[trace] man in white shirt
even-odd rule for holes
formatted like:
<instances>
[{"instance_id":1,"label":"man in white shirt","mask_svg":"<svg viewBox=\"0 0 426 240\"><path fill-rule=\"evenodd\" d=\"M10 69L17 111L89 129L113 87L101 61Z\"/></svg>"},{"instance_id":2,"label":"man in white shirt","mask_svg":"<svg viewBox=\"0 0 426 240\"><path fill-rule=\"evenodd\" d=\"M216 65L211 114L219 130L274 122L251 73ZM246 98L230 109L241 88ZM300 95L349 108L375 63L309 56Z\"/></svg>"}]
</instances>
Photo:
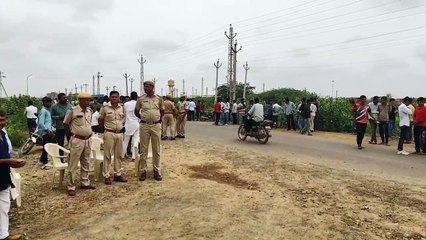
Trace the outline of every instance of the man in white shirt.
<instances>
[{"instance_id":1,"label":"man in white shirt","mask_svg":"<svg viewBox=\"0 0 426 240\"><path fill-rule=\"evenodd\" d=\"M277 101L275 101L272 107L273 113L273 118L272 118L275 123L276 128L278 128L279 123L278 125L279 110L280 112L283 108L279 105Z\"/></svg>"},{"instance_id":2,"label":"man in white shirt","mask_svg":"<svg viewBox=\"0 0 426 240\"><path fill-rule=\"evenodd\" d=\"M24 114L26 115L29 132L30 135L34 132L37 127L37 116L38 108L33 105L33 101L31 100L28 101L28 105L25 109Z\"/></svg>"},{"instance_id":3,"label":"man in white shirt","mask_svg":"<svg viewBox=\"0 0 426 240\"><path fill-rule=\"evenodd\" d=\"M248 113L251 117L251 119L246 122L246 130L247 132L251 130L253 124L261 122L264 120L264 112L263 105L259 103L259 98L255 98L254 102L256 103L251 107L251 108Z\"/></svg>"},{"instance_id":4,"label":"man in white shirt","mask_svg":"<svg viewBox=\"0 0 426 240\"><path fill-rule=\"evenodd\" d=\"M379 98L378 96L374 96L373 98L373 102L371 102L367 105L369 105L368 116L370 124L371 130L371 140L368 142L371 144L377 144L377 139L376 135L378 122L379 108Z\"/></svg>"},{"instance_id":5,"label":"man in white shirt","mask_svg":"<svg viewBox=\"0 0 426 240\"><path fill-rule=\"evenodd\" d=\"M135 108L138 97L137 92L131 92L130 101L126 102L124 105L125 125L124 123L125 130L123 142L123 146L122 157L124 158L128 144L129 144L130 138L132 141L131 148L132 158L132 162L135 158L135 156L134 147L139 145L139 120L134 113Z\"/></svg>"},{"instance_id":6,"label":"man in white shirt","mask_svg":"<svg viewBox=\"0 0 426 240\"><path fill-rule=\"evenodd\" d=\"M188 121L194 121L195 115L195 111L196 105L194 101L192 100L194 99L190 99L190 102L188 104L189 115L188 116Z\"/></svg>"},{"instance_id":7,"label":"man in white shirt","mask_svg":"<svg viewBox=\"0 0 426 240\"><path fill-rule=\"evenodd\" d=\"M97 133L103 133L103 132L99 125L98 121L99 115L100 105L96 105L94 110L96 111L92 114L91 126L92 130L92 132Z\"/></svg>"},{"instance_id":8,"label":"man in white shirt","mask_svg":"<svg viewBox=\"0 0 426 240\"><path fill-rule=\"evenodd\" d=\"M407 106L410 104L411 98L407 96L403 100L402 104L398 107L398 111L400 118L400 122L399 124L401 129L397 152L398 155L409 155L409 153L403 150L403 147L404 141L410 128L410 120L409 115L413 114L413 113Z\"/></svg>"},{"instance_id":9,"label":"man in white shirt","mask_svg":"<svg viewBox=\"0 0 426 240\"><path fill-rule=\"evenodd\" d=\"M224 124L226 127L229 123L230 111L230 106L229 99L226 99L226 100L223 106L224 118Z\"/></svg>"},{"instance_id":10,"label":"man in white shirt","mask_svg":"<svg viewBox=\"0 0 426 240\"><path fill-rule=\"evenodd\" d=\"M232 114L233 124L238 124L238 119L237 121L238 113L238 105L236 101L233 101L232 110Z\"/></svg>"},{"instance_id":11,"label":"man in white shirt","mask_svg":"<svg viewBox=\"0 0 426 240\"><path fill-rule=\"evenodd\" d=\"M316 104L315 106L314 100L315 99L311 98L310 111L310 120L309 118L310 130L312 132L314 132L314 120L316 115L317 109Z\"/></svg>"}]
</instances>

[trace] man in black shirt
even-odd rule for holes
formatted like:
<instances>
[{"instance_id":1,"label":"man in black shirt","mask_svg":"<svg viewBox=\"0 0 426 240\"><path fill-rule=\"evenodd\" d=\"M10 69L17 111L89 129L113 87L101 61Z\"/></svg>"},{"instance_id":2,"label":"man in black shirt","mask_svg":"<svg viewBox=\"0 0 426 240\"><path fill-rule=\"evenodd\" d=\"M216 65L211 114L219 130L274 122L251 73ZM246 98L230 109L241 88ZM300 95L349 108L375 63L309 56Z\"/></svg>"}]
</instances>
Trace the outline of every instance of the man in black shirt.
<instances>
[{"instance_id":1,"label":"man in black shirt","mask_svg":"<svg viewBox=\"0 0 426 240\"><path fill-rule=\"evenodd\" d=\"M10 188L14 188L11 178L10 173L10 168L17 168L25 166L25 162L11 158L8 140L5 133L3 129L6 125L6 113L0 109L0 239L6 239L10 240L15 239L20 239L20 236L14 235L9 235L8 228L9 230L9 215L8 215L10 207Z\"/></svg>"},{"instance_id":2,"label":"man in black shirt","mask_svg":"<svg viewBox=\"0 0 426 240\"><path fill-rule=\"evenodd\" d=\"M309 122L311 115L310 104L311 106L311 100L308 99L305 104L303 102L300 108L301 113L300 113L302 118L304 119L304 128L300 131L303 135L307 133L308 133L309 136L312 136L310 129L310 122Z\"/></svg>"}]
</instances>

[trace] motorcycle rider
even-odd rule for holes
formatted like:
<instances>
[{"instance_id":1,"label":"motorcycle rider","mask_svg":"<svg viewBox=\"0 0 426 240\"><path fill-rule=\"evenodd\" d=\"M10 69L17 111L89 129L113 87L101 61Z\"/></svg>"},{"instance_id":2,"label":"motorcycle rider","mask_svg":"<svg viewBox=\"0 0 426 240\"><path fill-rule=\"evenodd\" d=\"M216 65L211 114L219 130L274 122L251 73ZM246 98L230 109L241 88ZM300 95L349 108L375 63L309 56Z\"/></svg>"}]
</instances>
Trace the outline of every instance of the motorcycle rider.
<instances>
[{"instance_id":1,"label":"motorcycle rider","mask_svg":"<svg viewBox=\"0 0 426 240\"><path fill-rule=\"evenodd\" d=\"M247 134L251 129L254 124L263 122L264 118L264 112L263 105L258 102L260 102L259 98L255 98L254 100L254 104L249 111L248 114L248 115L252 117L246 119L245 126Z\"/></svg>"}]
</instances>

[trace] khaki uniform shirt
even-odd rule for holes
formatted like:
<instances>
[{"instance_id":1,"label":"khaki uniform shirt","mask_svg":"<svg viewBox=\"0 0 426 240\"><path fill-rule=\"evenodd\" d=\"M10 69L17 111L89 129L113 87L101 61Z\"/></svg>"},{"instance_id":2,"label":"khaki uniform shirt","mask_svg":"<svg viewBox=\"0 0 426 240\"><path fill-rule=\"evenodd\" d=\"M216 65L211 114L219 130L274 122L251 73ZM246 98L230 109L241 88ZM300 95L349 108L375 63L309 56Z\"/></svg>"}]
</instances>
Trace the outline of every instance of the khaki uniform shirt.
<instances>
[{"instance_id":1,"label":"khaki uniform shirt","mask_svg":"<svg viewBox=\"0 0 426 240\"><path fill-rule=\"evenodd\" d=\"M88 107L85 111L78 105L76 106L71 108L66 114L64 118L64 123L68 124L72 133L73 134L78 135L84 137L90 137L92 134L91 124L92 114L92 110Z\"/></svg>"},{"instance_id":2,"label":"khaki uniform shirt","mask_svg":"<svg viewBox=\"0 0 426 240\"><path fill-rule=\"evenodd\" d=\"M118 108L114 108L110 105L104 106L99 113L99 118L104 120L104 125L105 129L111 130L114 131L120 131L123 127L124 113L124 109L119 103L117 107Z\"/></svg>"},{"instance_id":3,"label":"khaki uniform shirt","mask_svg":"<svg viewBox=\"0 0 426 240\"><path fill-rule=\"evenodd\" d=\"M180 102L180 100L176 105L176 107L178 111L179 114L185 113L186 110L188 110L188 105L187 101Z\"/></svg>"},{"instance_id":4,"label":"khaki uniform shirt","mask_svg":"<svg viewBox=\"0 0 426 240\"><path fill-rule=\"evenodd\" d=\"M167 101L164 101L164 113L167 114L174 114L176 109L173 102L169 100L165 100Z\"/></svg>"},{"instance_id":5,"label":"khaki uniform shirt","mask_svg":"<svg viewBox=\"0 0 426 240\"><path fill-rule=\"evenodd\" d=\"M155 95L152 97L150 97L145 94L144 94L137 100L135 110L139 112L141 116L141 120L150 123L154 123L160 121L161 117L161 115L160 110L164 110L164 106L162 97Z\"/></svg>"}]
</instances>

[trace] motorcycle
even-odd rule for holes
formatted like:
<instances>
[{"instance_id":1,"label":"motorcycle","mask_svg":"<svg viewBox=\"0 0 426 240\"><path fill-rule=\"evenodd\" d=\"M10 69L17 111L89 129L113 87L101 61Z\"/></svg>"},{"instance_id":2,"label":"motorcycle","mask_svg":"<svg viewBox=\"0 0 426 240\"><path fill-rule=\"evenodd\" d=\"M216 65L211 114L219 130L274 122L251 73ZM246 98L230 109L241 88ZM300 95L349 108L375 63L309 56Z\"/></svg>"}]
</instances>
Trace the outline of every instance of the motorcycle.
<instances>
[{"instance_id":1,"label":"motorcycle","mask_svg":"<svg viewBox=\"0 0 426 240\"><path fill-rule=\"evenodd\" d=\"M247 133L245 125L240 125L239 129L238 130L238 136L240 140L244 141L248 137L252 137L256 138L259 142L259 143L266 144L271 136L273 135L270 134L271 126L273 125L273 121L268 120L264 120L263 122L253 125L249 131Z\"/></svg>"},{"instance_id":2,"label":"motorcycle","mask_svg":"<svg viewBox=\"0 0 426 240\"><path fill-rule=\"evenodd\" d=\"M39 146L43 146L43 138L39 133L37 129L31 134L31 135L25 142L21 148L20 152L22 153L20 154L26 155L31 151L34 146L34 145ZM55 130L54 129L53 134L55 134ZM53 137L52 139L54 139Z\"/></svg>"}]
</instances>

